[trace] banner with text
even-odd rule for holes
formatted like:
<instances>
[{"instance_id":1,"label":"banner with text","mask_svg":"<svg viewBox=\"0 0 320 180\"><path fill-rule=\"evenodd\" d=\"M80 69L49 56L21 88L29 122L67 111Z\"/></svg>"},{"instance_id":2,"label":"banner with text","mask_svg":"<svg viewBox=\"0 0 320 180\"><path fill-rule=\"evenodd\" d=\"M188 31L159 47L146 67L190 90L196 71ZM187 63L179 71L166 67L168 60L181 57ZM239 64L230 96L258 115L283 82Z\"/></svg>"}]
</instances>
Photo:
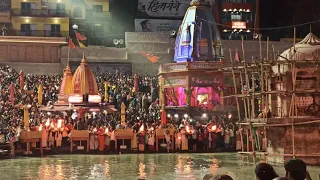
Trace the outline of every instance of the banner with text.
<instances>
[{"instance_id":1,"label":"banner with text","mask_svg":"<svg viewBox=\"0 0 320 180\"><path fill-rule=\"evenodd\" d=\"M174 20L156 19L135 19L135 31L138 32L162 32L175 30L176 31L178 30L180 25L183 22L180 20Z\"/></svg>"},{"instance_id":2,"label":"banner with text","mask_svg":"<svg viewBox=\"0 0 320 180\"><path fill-rule=\"evenodd\" d=\"M190 5L191 0L139 0L138 5L138 16L141 17L169 17L182 18L185 14L186 11Z\"/></svg>"}]
</instances>

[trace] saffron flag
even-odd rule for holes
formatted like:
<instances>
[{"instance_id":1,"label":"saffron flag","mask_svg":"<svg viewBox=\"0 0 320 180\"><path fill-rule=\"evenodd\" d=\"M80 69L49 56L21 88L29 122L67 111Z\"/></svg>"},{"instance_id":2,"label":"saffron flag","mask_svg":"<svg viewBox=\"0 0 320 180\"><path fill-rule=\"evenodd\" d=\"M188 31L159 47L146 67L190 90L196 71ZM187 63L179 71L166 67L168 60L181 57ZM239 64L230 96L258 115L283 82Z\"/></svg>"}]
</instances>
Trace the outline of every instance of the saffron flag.
<instances>
[{"instance_id":1,"label":"saffron flag","mask_svg":"<svg viewBox=\"0 0 320 180\"><path fill-rule=\"evenodd\" d=\"M105 93L104 91L105 95L104 100L106 102L108 102L109 98L108 92L109 90L108 86L108 82L106 82L104 83L104 87Z\"/></svg>"},{"instance_id":2,"label":"saffron flag","mask_svg":"<svg viewBox=\"0 0 320 180\"><path fill-rule=\"evenodd\" d=\"M24 112L24 126L27 131L29 128L29 121L30 123L29 118L29 111L27 107L25 107L23 108Z\"/></svg>"},{"instance_id":3,"label":"saffron flag","mask_svg":"<svg viewBox=\"0 0 320 180\"><path fill-rule=\"evenodd\" d=\"M132 92L138 92L139 91L138 86L138 78L136 73L134 76L134 91Z\"/></svg>"},{"instance_id":4,"label":"saffron flag","mask_svg":"<svg viewBox=\"0 0 320 180\"><path fill-rule=\"evenodd\" d=\"M10 101L12 104L13 106L14 104L14 87L15 89L13 82L10 86Z\"/></svg>"},{"instance_id":5,"label":"saffron flag","mask_svg":"<svg viewBox=\"0 0 320 180\"><path fill-rule=\"evenodd\" d=\"M234 60L237 62L239 62L240 61L238 51L238 49L236 49L235 56Z\"/></svg>"},{"instance_id":6,"label":"saffron flag","mask_svg":"<svg viewBox=\"0 0 320 180\"><path fill-rule=\"evenodd\" d=\"M86 46L78 40L77 40L80 48L86 48Z\"/></svg>"},{"instance_id":7,"label":"saffron flag","mask_svg":"<svg viewBox=\"0 0 320 180\"><path fill-rule=\"evenodd\" d=\"M121 123L124 127L126 124L125 120L126 118L126 107L123 101L121 104Z\"/></svg>"},{"instance_id":8,"label":"saffron flag","mask_svg":"<svg viewBox=\"0 0 320 180\"><path fill-rule=\"evenodd\" d=\"M142 56L146 57L150 62L155 63L159 62L159 57L157 56L153 56L155 55L147 53L144 51L142 51L140 52Z\"/></svg>"},{"instance_id":9,"label":"saffron flag","mask_svg":"<svg viewBox=\"0 0 320 180\"><path fill-rule=\"evenodd\" d=\"M38 104L41 105L42 105L43 99L43 95L42 97L43 91L43 86L40 84L38 88Z\"/></svg>"},{"instance_id":10,"label":"saffron flag","mask_svg":"<svg viewBox=\"0 0 320 180\"><path fill-rule=\"evenodd\" d=\"M20 71L19 76L20 85L20 89L23 90L25 85L24 79L24 75L23 71Z\"/></svg>"},{"instance_id":11,"label":"saffron flag","mask_svg":"<svg viewBox=\"0 0 320 180\"><path fill-rule=\"evenodd\" d=\"M82 40L87 40L87 36L86 38L85 36L80 34L79 32L75 32L77 40L84 41Z\"/></svg>"},{"instance_id":12,"label":"saffron flag","mask_svg":"<svg viewBox=\"0 0 320 180\"><path fill-rule=\"evenodd\" d=\"M69 48L75 49L76 47L71 38L69 36L69 43L68 44Z\"/></svg>"}]
</instances>

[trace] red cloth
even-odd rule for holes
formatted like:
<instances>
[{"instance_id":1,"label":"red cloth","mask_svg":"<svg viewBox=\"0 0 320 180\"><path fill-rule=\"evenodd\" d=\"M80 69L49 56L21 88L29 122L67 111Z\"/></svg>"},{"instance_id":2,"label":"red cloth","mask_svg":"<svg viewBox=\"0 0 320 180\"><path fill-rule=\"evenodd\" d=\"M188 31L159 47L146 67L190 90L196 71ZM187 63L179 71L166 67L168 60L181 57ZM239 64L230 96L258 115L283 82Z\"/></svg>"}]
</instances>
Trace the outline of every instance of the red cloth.
<instances>
[{"instance_id":1,"label":"red cloth","mask_svg":"<svg viewBox=\"0 0 320 180\"><path fill-rule=\"evenodd\" d=\"M83 34L82 36L79 32L76 32L76 38L81 41L83 40L87 40L87 36L86 38Z\"/></svg>"},{"instance_id":2,"label":"red cloth","mask_svg":"<svg viewBox=\"0 0 320 180\"><path fill-rule=\"evenodd\" d=\"M69 48L75 49L76 47L71 38L69 38L69 43L68 44Z\"/></svg>"}]
</instances>

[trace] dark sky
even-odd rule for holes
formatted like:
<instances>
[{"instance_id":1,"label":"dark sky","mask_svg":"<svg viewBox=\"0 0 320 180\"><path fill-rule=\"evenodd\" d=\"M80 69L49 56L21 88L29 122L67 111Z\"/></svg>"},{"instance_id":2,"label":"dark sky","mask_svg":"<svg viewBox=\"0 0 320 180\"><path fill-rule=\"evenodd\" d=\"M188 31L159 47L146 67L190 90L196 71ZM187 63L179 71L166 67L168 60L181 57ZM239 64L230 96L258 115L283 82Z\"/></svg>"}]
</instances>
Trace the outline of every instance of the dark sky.
<instances>
[{"instance_id":1,"label":"dark sky","mask_svg":"<svg viewBox=\"0 0 320 180\"><path fill-rule=\"evenodd\" d=\"M262 28L266 27L270 28L275 27L279 27L295 25L313 21L320 19L320 0L260 0L260 27ZM293 28L285 28L287 29L267 30L262 31L262 33L271 38L276 39L288 37L293 37ZM297 27L297 37L304 37L310 30L310 25L305 25ZM319 36L320 28L320 23L319 22L312 24L312 32Z\"/></svg>"}]
</instances>

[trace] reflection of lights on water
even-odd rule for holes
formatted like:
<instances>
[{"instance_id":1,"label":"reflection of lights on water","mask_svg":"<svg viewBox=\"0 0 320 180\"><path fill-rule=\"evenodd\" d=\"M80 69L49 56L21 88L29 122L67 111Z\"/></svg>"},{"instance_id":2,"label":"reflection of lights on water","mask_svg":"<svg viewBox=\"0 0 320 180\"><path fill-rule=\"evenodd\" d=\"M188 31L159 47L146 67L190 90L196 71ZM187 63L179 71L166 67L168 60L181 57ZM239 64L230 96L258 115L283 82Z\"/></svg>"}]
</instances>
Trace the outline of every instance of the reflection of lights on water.
<instances>
[{"instance_id":1,"label":"reflection of lights on water","mask_svg":"<svg viewBox=\"0 0 320 180\"><path fill-rule=\"evenodd\" d=\"M217 159L213 158L212 160L212 164L210 166L210 171L209 169L210 173L215 174L217 173L219 167L219 163Z\"/></svg>"},{"instance_id":2,"label":"reflection of lights on water","mask_svg":"<svg viewBox=\"0 0 320 180\"><path fill-rule=\"evenodd\" d=\"M145 178L146 177L145 168L145 164L141 162L140 161L139 168L139 177L141 178Z\"/></svg>"},{"instance_id":3,"label":"reflection of lights on water","mask_svg":"<svg viewBox=\"0 0 320 180\"><path fill-rule=\"evenodd\" d=\"M183 172L183 167L182 160L181 156L178 156L178 160L177 169L178 172Z\"/></svg>"},{"instance_id":4,"label":"reflection of lights on water","mask_svg":"<svg viewBox=\"0 0 320 180\"><path fill-rule=\"evenodd\" d=\"M109 161L105 161L105 169L104 174L108 176L110 176L110 168Z\"/></svg>"}]
</instances>

